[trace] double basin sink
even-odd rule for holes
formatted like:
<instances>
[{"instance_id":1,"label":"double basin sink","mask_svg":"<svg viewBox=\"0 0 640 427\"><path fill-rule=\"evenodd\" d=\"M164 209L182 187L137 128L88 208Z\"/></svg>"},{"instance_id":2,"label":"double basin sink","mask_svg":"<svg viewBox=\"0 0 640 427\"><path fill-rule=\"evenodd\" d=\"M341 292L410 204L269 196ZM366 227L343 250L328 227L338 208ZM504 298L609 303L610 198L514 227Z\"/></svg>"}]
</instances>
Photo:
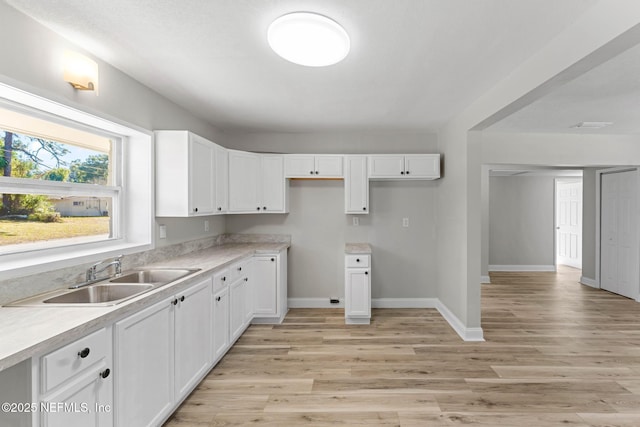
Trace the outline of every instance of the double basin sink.
<instances>
[{"instance_id":1,"label":"double basin sink","mask_svg":"<svg viewBox=\"0 0 640 427\"><path fill-rule=\"evenodd\" d=\"M142 294L174 282L195 272L200 269L162 268L156 269L145 269L129 272L116 277L107 279L75 289L66 289L54 291L13 302L7 306L104 306L115 305Z\"/></svg>"}]
</instances>

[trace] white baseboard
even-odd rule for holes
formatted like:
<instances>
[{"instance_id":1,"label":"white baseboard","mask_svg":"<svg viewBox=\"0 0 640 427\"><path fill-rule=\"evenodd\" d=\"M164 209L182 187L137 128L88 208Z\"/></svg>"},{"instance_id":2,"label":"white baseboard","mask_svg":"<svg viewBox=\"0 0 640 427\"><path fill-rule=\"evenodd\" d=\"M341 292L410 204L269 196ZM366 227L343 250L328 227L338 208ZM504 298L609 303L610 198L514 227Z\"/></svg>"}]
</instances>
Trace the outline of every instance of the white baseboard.
<instances>
[{"instance_id":1,"label":"white baseboard","mask_svg":"<svg viewBox=\"0 0 640 427\"><path fill-rule=\"evenodd\" d=\"M552 265L489 265L489 271L504 272L529 272L529 271L533 272L537 271L542 272L556 272L556 266Z\"/></svg>"},{"instance_id":2,"label":"white baseboard","mask_svg":"<svg viewBox=\"0 0 640 427\"><path fill-rule=\"evenodd\" d=\"M438 299L436 298L377 298L372 300L372 308L437 308Z\"/></svg>"},{"instance_id":3,"label":"white baseboard","mask_svg":"<svg viewBox=\"0 0 640 427\"><path fill-rule=\"evenodd\" d=\"M483 331L481 327L471 328L465 327L463 323L440 300L438 300L437 309L443 317L460 337L465 341L485 341L483 337Z\"/></svg>"},{"instance_id":4,"label":"white baseboard","mask_svg":"<svg viewBox=\"0 0 640 427\"><path fill-rule=\"evenodd\" d=\"M480 283L483 284L490 284L491 282L490 276L486 275L488 276L481 276Z\"/></svg>"},{"instance_id":5,"label":"white baseboard","mask_svg":"<svg viewBox=\"0 0 640 427\"><path fill-rule=\"evenodd\" d=\"M337 304L331 304L328 298L288 298L288 307L291 308L344 308L344 298L340 296L340 302Z\"/></svg>"},{"instance_id":6,"label":"white baseboard","mask_svg":"<svg viewBox=\"0 0 640 427\"><path fill-rule=\"evenodd\" d=\"M598 283L595 279L588 278L583 276L581 276L580 281L580 283L591 287L599 289L600 287Z\"/></svg>"},{"instance_id":7,"label":"white baseboard","mask_svg":"<svg viewBox=\"0 0 640 427\"><path fill-rule=\"evenodd\" d=\"M463 324L438 298L377 298L372 300L372 308L435 308L464 341L484 341L482 328L467 328ZM288 298L288 304L289 308L344 308L344 302L342 298L339 304L330 304L329 298Z\"/></svg>"}]
</instances>

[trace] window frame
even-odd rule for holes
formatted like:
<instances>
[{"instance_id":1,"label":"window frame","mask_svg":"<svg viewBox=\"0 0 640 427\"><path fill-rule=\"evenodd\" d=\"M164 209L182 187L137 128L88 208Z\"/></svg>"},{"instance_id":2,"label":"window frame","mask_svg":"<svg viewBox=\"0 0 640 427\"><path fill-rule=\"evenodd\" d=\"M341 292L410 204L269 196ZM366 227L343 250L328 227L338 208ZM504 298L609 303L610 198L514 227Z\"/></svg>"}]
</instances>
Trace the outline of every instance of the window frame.
<instances>
[{"instance_id":1,"label":"window frame","mask_svg":"<svg viewBox=\"0 0 640 427\"><path fill-rule=\"evenodd\" d=\"M0 103L2 107L67 126L107 137L112 140L111 162L113 166L110 185L100 185L51 181L23 178L0 177L0 191L23 194L108 196L112 198L110 238L94 241L54 244L43 248L20 250L0 254L0 274L5 278L13 278L78 264L116 255L148 250L154 247L153 225L154 213L154 183L152 132L100 117L52 100L44 98L0 82Z\"/></svg>"}]
</instances>

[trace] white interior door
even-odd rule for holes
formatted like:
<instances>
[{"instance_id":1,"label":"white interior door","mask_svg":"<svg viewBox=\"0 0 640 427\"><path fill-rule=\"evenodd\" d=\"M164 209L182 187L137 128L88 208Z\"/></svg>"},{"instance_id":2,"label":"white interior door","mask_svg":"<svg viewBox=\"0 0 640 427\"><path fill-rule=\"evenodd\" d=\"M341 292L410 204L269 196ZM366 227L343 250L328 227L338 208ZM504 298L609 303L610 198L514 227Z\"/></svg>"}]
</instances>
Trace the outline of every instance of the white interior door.
<instances>
[{"instance_id":1,"label":"white interior door","mask_svg":"<svg viewBox=\"0 0 640 427\"><path fill-rule=\"evenodd\" d=\"M636 170L601 175L601 257L600 276L601 288L634 299L638 297L639 289L639 277L638 258L639 248L637 206L638 174Z\"/></svg>"},{"instance_id":2,"label":"white interior door","mask_svg":"<svg viewBox=\"0 0 640 427\"><path fill-rule=\"evenodd\" d=\"M576 268L582 268L582 181L567 182L559 181L556 184L556 244L557 252L556 263L570 266Z\"/></svg>"}]
</instances>

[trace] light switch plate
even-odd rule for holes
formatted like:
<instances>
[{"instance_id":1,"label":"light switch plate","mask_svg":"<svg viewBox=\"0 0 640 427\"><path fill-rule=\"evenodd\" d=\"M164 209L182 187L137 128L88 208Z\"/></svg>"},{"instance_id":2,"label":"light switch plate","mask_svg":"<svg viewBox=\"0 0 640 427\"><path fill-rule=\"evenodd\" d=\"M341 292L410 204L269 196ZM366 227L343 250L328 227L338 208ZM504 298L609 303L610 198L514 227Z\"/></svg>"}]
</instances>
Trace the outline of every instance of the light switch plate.
<instances>
[{"instance_id":1,"label":"light switch plate","mask_svg":"<svg viewBox=\"0 0 640 427\"><path fill-rule=\"evenodd\" d=\"M167 226L165 225L160 225L159 228L159 238L162 239L166 239L167 237Z\"/></svg>"},{"instance_id":2,"label":"light switch plate","mask_svg":"<svg viewBox=\"0 0 640 427\"><path fill-rule=\"evenodd\" d=\"M403 218L402 222L402 226L405 227L409 227L409 218Z\"/></svg>"},{"instance_id":3,"label":"light switch plate","mask_svg":"<svg viewBox=\"0 0 640 427\"><path fill-rule=\"evenodd\" d=\"M353 218L353 226L359 226L359 218L355 216Z\"/></svg>"},{"instance_id":4,"label":"light switch plate","mask_svg":"<svg viewBox=\"0 0 640 427\"><path fill-rule=\"evenodd\" d=\"M204 223L204 230L205 232L209 232L210 229L209 224L209 220L205 220Z\"/></svg>"}]
</instances>

